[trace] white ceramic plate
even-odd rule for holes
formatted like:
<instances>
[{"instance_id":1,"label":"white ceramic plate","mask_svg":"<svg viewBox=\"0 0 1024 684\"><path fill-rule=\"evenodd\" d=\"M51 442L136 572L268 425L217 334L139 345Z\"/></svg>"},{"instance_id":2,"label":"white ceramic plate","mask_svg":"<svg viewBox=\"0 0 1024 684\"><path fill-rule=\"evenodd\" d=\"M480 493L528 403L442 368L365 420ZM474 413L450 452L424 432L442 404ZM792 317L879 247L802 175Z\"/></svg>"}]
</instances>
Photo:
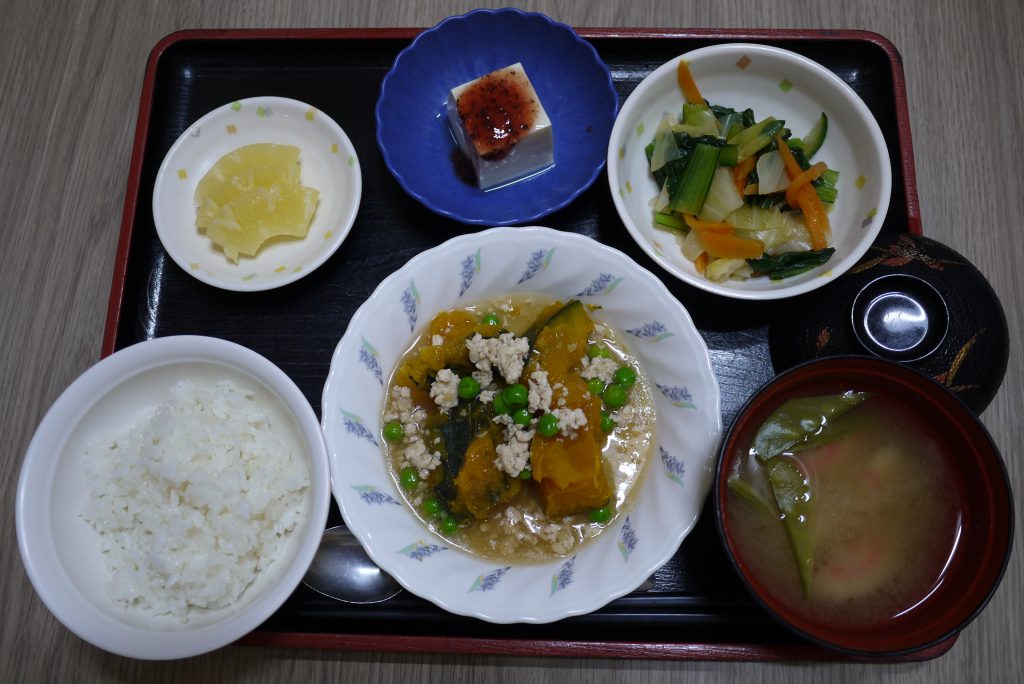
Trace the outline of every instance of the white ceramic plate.
<instances>
[{"instance_id":1,"label":"white ceramic plate","mask_svg":"<svg viewBox=\"0 0 1024 684\"><path fill-rule=\"evenodd\" d=\"M157 174L153 197L153 212L156 229L165 250L181 268L203 282L226 290L253 291L272 289L292 282L315 270L338 249L353 225L361 198L362 181L357 154L345 132L328 115L301 101L278 97L256 97L225 104L192 124L170 148ZM238 264L231 263L195 225L196 207L193 194L201 178L224 155L244 145L269 142L300 147L301 184L320 190L320 202L305 239L273 242L264 246L254 258L241 257Z\"/></svg>"},{"instance_id":2,"label":"white ceramic plate","mask_svg":"<svg viewBox=\"0 0 1024 684\"><path fill-rule=\"evenodd\" d=\"M539 227L493 229L459 237L421 254L385 280L354 315L335 352L323 396L322 421L328 447L334 494L347 525L377 563L409 590L449 611L498 623L526 622L541 623L589 612L635 589L674 554L697 520L710 487L714 456L721 433L719 391L704 343L684 308L657 278L623 254L583 236ZM613 326L627 342L651 382L657 413L656 440L635 506L574 556L540 564L512 565L483 560L456 549L421 526L397 491L381 450L380 418L388 376L417 333L440 311L515 292L548 294L564 300L575 298L602 307L593 316Z\"/></svg>"},{"instance_id":3,"label":"white ceramic plate","mask_svg":"<svg viewBox=\"0 0 1024 684\"><path fill-rule=\"evenodd\" d=\"M262 623L289 597L301 580L318 547L329 509L328 465L322 433L314 411L295 384L269 360L237 344L209 337L177 336L151 340L124 349L95 364L65 390L45 416L29 445L19 479L16 504L16 526L21 556L31 582L47 607L68 629L95 646L120 655L144 659L170 659L198 655L237 640ZM108 573L104 564L99 533L80 516L88 496L82 465L84 447L122 435L168 397L171 386L186 376L203 386L224 378L256 393L286 445L307 457L310 479L304 520L293 530L281 556L247 588L235 606L194 614L187 624L171 616L153 616L118 607L107 594Z\"/></svg>"},{"instance_id":4,"label":"white ceramic plate","mask_svg":"<svg viewBox=\"0 0 1024 684\"><path fill-rule=\"evenodd\" d=\"M626 100L613 128L608 151L608 176L614 203L625 226L641 248L664 269L689 284L714 293L741 299L776 299L800 294L824 285L850 268L867 250L882 227L889 204L891 189L891 168L886 144L878 125L865 104L848 85L824 67L794 52L768 46L737 43L700 48L667 62L646 77ZM650 202L660 191L650 172L644 149L650 143L661 118L667 112L679 116L684 101L676 76L679 59L686 59L702 95L711 103L740 110L752 108L758 121L770 115L783 120L797 138L806 135L823 111L830 121L824 145L813 158L840 172L838 199L830 216L835 253L829 262L802 275L774 282L765 275L743 281L710 282L697 272L692 262L684 258L673 232L655 227Z\"/></svg>"}]
</instances>

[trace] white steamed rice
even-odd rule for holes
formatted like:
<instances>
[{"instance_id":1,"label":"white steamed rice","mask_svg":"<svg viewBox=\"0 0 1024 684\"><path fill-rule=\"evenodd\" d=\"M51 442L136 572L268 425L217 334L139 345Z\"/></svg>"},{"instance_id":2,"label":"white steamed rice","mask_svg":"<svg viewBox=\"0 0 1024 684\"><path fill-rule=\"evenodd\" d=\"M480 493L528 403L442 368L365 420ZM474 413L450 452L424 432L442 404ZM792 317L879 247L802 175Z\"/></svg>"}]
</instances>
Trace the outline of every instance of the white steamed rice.
<instances>
[{"instance_id":1,"label":"white steamed rice","mask_svg":"<svg viewBox=\"0 0 1024 684\"><path fill-rule=\"evenodd\" d=\"M110 578L107 591L116 603L158 615L171 613L185 623L193 609L216 609L232 605L252 582L278 557L290 533L303 519L309 476L304 457L288 451L253 396L226 379L207 389L185 379L172 388L169 399L157 408L155 413L117 441L88 446L83 463L90 498L82 516L99 532Z\"/></svg>"}]
</instances>

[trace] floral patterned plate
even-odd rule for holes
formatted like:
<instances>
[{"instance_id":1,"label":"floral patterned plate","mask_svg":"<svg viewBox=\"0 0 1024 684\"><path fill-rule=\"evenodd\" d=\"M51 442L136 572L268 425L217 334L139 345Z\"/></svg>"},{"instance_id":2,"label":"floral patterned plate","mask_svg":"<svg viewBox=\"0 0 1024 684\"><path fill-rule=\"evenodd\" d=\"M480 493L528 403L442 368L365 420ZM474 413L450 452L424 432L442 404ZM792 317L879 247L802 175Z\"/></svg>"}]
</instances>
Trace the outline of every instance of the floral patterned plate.
<instances>
[{"instance_id":1,"label":"floral patterned plate","mask_svg":"<svg viewBox=\"0 0 1024 684\"><path fill-rule=\"evenodd\" d=\"M312 106L293 99L266 96L239 100L219 107L189 126L169 150L157 174L152 197L155 227L166 252L183 270L203 282L224 289L238 291L261 291L286 285L317 269L338 249L352 227L360 203L362 182L356 151L346 134L334 120ZM196 227L195 190L200 180L222 156L242 146L257 143L291 144L300 148L301 184L320 190L319 204L305 239L270 241L252 258L243 257L235 265Z\"/></svg>"},{"instance_id":2,"label":"floral patterned plate","mask_svg":"<svg viewBox=\"0 0 1024 684\"><path fill-rule=\"evenodd\" d=\"M714 456L721 436L720 395L705 345L684 308L655 276L621 253L583 236L540 227L514 229L498 228L456 238L419 255L386 279L353 317L334 354L323 396L322 423L328 445L333 491L347 525L377 564L412 592L449 611L498 623L544 623L592 611L635 589L674 554L698 518L711 484ZM455 548L423 527L404 503L384 462L380 422L386 384L398 359L436 312L513 292L544 293L564 300L575 298L599 307L593 315L621 332L651 382L657 414L655 442L634 508L616 518L611 527L571 556L540 564L510 565L480 559Z\"/></svg>"}]
</instances>

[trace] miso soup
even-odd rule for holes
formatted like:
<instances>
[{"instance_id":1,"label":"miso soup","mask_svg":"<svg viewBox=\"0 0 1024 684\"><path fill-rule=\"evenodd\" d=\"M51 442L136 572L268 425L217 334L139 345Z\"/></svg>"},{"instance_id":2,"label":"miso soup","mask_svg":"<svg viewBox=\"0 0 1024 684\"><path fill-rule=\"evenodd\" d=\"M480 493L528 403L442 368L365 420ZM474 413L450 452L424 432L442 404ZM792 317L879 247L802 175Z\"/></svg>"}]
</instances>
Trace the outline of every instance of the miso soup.
<instances>
[{"instance_id":1,"label":"miso soup","mask_svg":"<svg viewBox=\"0 0 1024 684\"><path fill-rule=\"evenodd\" d=\"M763 590L787 608L811 619L864 627L896 617L926 599L940 584L959 537L963 505L950 458L920 415L889 397L878 393L844 402L828 397L804 398L797 412L815 406L815 401L831 399L834 412L822 411L821 424L772 457L758 452L754 445L735 460L730 476L726 515L737 558ZM782 416L781 422L770 426L778 411L761 426L760 434L784 434L809 416Z\"/></svg>"}]
</instances>

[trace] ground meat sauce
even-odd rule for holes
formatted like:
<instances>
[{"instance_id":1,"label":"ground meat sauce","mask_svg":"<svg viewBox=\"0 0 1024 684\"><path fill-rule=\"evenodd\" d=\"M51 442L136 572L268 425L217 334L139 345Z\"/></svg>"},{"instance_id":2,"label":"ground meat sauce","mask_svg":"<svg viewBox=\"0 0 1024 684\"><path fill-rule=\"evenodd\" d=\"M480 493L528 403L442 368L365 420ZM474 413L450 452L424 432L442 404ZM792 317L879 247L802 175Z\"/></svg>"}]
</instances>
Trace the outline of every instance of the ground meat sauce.
<instances>
[{"instance_id":1,"label":"ground meat sauce","mask_svg":"<svg viewBox=\"0 0 1024 684\"><path fill-rule=\"evenodd\" d=\"M609 357L584 355L571 373L610 381L615 368L627 366L640 373L623 407L608 410L614 429L602 429L601 465L612 489L607 507L612 517L602 522L590 517L590 512L548 516L542 503L535 480L518 478L532 465L532 448L541 412L558 417L558 430L567 435L587 428L586 412L570 405L569 393L562 381L553 381L540 362L534 368L526 332L547 319L557 300L543 295L518 293L496 297L438 315L412 343L389 380L381 423L395 422L401 427L400 436L392 440L382 433L391 474L400 493L424 526L454 546L481 557L508 564L542 562L574 553L632 507L650 458L656 419L651 389L637 360L619 334L595 318L587 345L606 350ZM463 470L469 450L452 460L443 424L452 425L453 410L480 403L483 416L490 417L470 437L494 430L493 451L477 450L485 459L492 458L493 468L475 468L476 473L497 472L499 481L521 483L510 496L470 515L453 511L441 494L449 464ZM512 380L528 388L525 409L533 417L528 425L515 423L510 414L493 412L493 402ZM476 398L455 398L460 377L473 377L480 386ZM498 319L501 332L484 338L477 326L488 314ZM424 373L412 388L409 384L418 365ZM422 364L433 358L436 375ZM454 479L458 488L461 474Z\"/></svg>"},{"instance_id":2,"label":"ground meat sauce","mask_svg":"<svg viewBox=\"0 0 1024 684\"><path fill-rule=\"evenodd\" d=\"M506 71L502 70L482 77L459 96L457 103L458 113L467 134L482 158L489 161L497 161L508 155L518 142L533 126L538 114L538 104L531 94L525 74L518 70Z\"/></svg>"}]
</instances>

